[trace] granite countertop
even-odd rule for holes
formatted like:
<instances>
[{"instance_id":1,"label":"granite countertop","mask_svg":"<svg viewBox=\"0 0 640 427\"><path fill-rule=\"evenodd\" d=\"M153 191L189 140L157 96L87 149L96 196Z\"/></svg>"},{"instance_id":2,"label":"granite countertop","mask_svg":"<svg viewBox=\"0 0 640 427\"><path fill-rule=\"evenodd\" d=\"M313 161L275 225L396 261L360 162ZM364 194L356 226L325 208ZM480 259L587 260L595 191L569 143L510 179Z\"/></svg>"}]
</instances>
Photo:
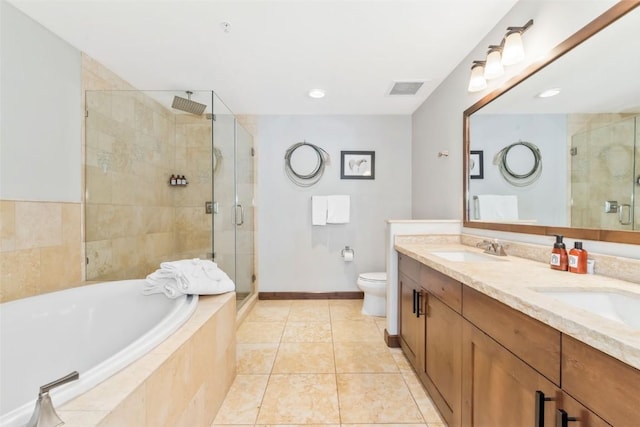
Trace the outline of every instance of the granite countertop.
<instances>
[{"instance_id":1,"label":"granite countertop","mask_svg":"<svg viewBox=\"0 0 640 427\"><path fill-rule=\"evenodd\" d=\"M537 292L530 288L550 288L614 290L622 291L640 296L640 285L599 275L579 274L553 270L547 264L513 256L497 257L495 262L462 262L450 261L432 254L435 251L464 251L482 254L481 249L460 244L424 244L400 243L395 245L396 250L460 282L493 298L595 348L640 370L640 331L617 321L608 319L571 306L546 295Z\"/></svg>"}]
</instances>

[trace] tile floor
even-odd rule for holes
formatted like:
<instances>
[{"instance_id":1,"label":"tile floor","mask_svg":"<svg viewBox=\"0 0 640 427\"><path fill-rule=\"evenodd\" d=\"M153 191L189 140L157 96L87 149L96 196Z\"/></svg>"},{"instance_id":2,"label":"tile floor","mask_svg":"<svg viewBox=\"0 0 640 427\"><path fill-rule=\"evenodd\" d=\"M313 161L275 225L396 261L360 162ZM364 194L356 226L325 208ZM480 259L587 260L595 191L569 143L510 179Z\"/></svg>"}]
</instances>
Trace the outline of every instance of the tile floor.
<instances>
[{"instance_id":1,"label":"tile floor","mask_svg":"<svg viewBox=\"0 0 640 427\"><path fill-rule=\"evenodd\" d=\"M383 337L385 322L383 318L363 316L360 312L362 300L297 300L293 301L258 301L237 332L237 376L212 426L322 425L327 426L402 425L406 427L446 427L400 349L390 349L385 345Z\"/></svg>"}]
</instances>

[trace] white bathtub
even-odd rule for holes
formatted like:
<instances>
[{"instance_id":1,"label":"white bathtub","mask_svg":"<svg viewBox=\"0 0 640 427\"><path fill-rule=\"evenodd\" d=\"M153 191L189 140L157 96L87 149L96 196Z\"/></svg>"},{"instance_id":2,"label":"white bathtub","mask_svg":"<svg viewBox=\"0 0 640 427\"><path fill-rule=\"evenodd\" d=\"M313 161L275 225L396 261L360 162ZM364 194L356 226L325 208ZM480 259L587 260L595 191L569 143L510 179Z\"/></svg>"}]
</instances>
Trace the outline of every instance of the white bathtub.
<instances>
[{"instance_id":1,"label":"white bathtub","mask_svg":"<svg viewBox=\"0 0 640 427\"><path fill-rule=\"evenodd\" d=\"M146 296L140 294L144 280L125 280L80 287L0 304L0 427L22 426L27 422L33 410L40 386L76 370L80 373L80 379L53 390L51 396L56 407L83 393L142 356L174 332L191 316L197 305L197 296L187 296L172 301L161 294Z\"/></svg>"}]
</instances>

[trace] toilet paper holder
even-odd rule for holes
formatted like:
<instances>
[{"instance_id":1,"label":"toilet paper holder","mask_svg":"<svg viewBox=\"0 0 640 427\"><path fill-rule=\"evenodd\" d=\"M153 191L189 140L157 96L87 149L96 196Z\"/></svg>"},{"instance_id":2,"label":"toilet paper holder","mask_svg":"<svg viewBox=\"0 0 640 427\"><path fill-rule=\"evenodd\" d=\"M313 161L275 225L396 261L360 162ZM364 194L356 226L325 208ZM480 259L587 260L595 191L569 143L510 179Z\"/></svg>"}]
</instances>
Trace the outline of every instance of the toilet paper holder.
<instances>
[{"instance_id":1,"label":"toilet paper holder","mask_svg":"<svg viewBox=\"0 0 640 427\"><path fill-rule=\"evenodd\" d=\"M341 250L341 256L344 258L350 256L352 259L355 254L355 251L351 248L349 246L345 246L345 248Z\"/></svg>"}]
</instances>

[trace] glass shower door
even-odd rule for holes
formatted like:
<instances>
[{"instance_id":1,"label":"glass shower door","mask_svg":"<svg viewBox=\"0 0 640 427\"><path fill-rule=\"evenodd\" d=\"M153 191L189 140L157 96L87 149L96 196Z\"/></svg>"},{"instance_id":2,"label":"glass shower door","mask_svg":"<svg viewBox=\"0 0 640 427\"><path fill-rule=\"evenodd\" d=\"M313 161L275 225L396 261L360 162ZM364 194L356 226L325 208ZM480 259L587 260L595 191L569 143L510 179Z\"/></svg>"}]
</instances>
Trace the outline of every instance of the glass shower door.
<instances>
[{"instance_id":1,"label":"glass shower door","mask_svg":"<svg viewBox=\"0 0 640 427\"><path fill-rule=\"evenodd\" d=\"M254 291L254 237L254 185L255 181L254 166L253 138L249 132L239 124L232 113L217 96L214 96L213 153L214 172L213 177L213 247L214 259L222 270L226 272L236 285L238 308Z\"/></svg>"},{"instance_id":2,"label":"glass shower door","mask_svg":"<svg viewBox=\"0 0 640 427\"><path fill-rule=\"evenodd\" d=\"M236 242L236 289L239 301L245 299L253 293L255 280L254 271L254 241L255 237L254 216L254 157L253 138L249 132L236 121Z\"/></svg>"}]
</instances>

